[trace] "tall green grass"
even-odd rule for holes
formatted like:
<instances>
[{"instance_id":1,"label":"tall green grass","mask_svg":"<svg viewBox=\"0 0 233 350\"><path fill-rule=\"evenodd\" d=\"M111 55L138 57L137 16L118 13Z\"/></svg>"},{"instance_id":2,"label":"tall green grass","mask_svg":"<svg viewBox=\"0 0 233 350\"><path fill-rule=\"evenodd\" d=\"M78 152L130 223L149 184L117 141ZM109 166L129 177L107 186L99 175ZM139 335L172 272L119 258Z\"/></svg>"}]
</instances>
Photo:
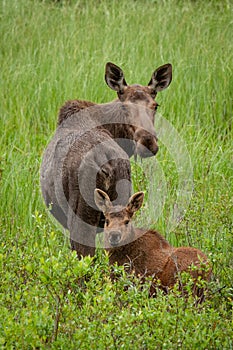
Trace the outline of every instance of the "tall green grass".
<instances>
[{"instance_id":1,"label":"tall green grass","mask_svg":"<svg viewBox=\"0 0 233 350\"><path fill-rule=\"evenodd\" d=\"M228 1L116 1L71 1L1 0L0 5L0 58L1 68L0 91L0 190L1 266L2 270L1 299L2 311L0 343L5 349L56 348L121 348L160 349L173 348L232 349L233 256L232 219L232 92L232 3ZM157 187L163 180L162 189L167 191L159 220L153 220L152 212L138 218L139 223L158 228L173 245L194 245L205 251L213 262L214 284L211 296L200 310L172 295L151 300L133 285L128 294L124 292L123 284L128 283L126 276L122 285L113 286L107 277L109 273L104 257L99 257L94 267L84 260L83 267L71 256L68 243L47 214L41 197L39 183L39 170L42 154L56 127L57 111L65 100L74 98L87 99L101 103L115 98L115 94L107 88L103 78L106 61L112 61L123 68L128 83L147 84L155 68L167 62L173 64L173 82L169 88L157 96L160 115L167 119L183 140L191 161L193 172L193 191L184 217L171 232L168 228L168 219L176 202L179 176L173 156L180 151L173 145L172 153L162 141L158 156L142 163L132 164L135 190L147 190L151 183L146 174L155 174L153 178ZM87 283L82 280L83 274L92 275ZM56 319L59 318L59 327L56 334ZM151 210L145 203L145 213ZM122 294L122 300L113 301Z\"/></svg>"}]
</instances>

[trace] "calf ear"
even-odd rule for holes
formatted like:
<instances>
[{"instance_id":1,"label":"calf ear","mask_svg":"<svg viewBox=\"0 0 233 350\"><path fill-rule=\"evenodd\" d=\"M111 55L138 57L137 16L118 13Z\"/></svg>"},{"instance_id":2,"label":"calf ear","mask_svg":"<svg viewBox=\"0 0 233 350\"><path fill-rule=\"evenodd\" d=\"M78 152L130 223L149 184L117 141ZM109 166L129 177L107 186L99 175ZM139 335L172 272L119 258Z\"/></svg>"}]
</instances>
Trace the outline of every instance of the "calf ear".
<instances>
[{"instance_id":1,"label":"calf ear","mask_svg":"<svg viewBox=\"0 0 233 350\"><path fill-rule=\"evenodd\" d=\"M144 193L142 192L137 192L131 196L127 205L127 209L131 214L132 215L141 208L144 198Z\"/></svg>"},{"instance_id":2,"label":"calf ear","mask_svg":"<svg viewBox=\"0 0 233 350\"><path fill-rule=\"evenodd\" d=\"M172 65L168 63L156 69L152 75L151 79L148 85L152 92L152 95L156 96L154 95L158 94L156 93L163 90L167 88L170 84L172 80Z\"/></svg>"},{"instance_id":3,"label":"calf ear","mask_svg":"<svg viewBox=\"0 0 233 350\"><path fill-rule=\"evenodd\" d=\"M110 62L109 61L106 65L105 74L105 80L108 86L112 89L116 91L120 94L123 94L127 84L125 80L123 70L122 72L121 68Z\"/></svg>"},{"instance_id":4,"label":"calf ear","mask_svg":"<svg viewBox=\"0 0 233 350\"><path fill-rule=\"evenodd\" d=\"M108 195L103 191L99 189L95 189L94 194L94 198L96 205L103 213L107 211L108 209L112 207L112 204Z\"/></svg>"}]
</instances>

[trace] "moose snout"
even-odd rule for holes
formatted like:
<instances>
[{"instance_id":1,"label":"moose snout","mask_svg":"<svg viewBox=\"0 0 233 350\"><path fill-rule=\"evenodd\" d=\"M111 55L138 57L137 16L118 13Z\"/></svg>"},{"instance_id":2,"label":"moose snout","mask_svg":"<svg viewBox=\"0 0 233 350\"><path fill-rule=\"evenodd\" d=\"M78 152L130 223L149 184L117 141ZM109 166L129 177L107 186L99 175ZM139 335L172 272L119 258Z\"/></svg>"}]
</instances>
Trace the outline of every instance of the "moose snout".
<instances>
[{"instance_id":1,"label":"moose snout","mask_svg":"<svg viewBox=\"0 0 233 350\"><path fill-rule=\"evenodd\" d=\"M154 132L152 133L151 133L144 129L138 129L135 134L135 140L136 144L135 153L141 157L144 158L155 156L157 153L159 148L157 142L157 138Z\"/></svg>"},{"instance_id":2,"label":"moose snout","mask_svg":"<svg viewBox=\"0 0 233 350\"><path fill-rule=\"evenodd\" d=\"M140 139L139 139L136 145L136 154L143 158L151 157L156 155L159 149L156 138L152 138L151 136L146 137L146 136Z\"/></svg>"},{"instance_id":3,"label":"moose snout","mask_svg":"<svg viewBox=\"0 0 233 350\"><path fill-rule=\"evenodd\" d=\"M119 231L111 231L109 234L109 242L111 245L112 246L116 246L120 243L121 237L121 232Z\"/></svg>"}]
</instances>

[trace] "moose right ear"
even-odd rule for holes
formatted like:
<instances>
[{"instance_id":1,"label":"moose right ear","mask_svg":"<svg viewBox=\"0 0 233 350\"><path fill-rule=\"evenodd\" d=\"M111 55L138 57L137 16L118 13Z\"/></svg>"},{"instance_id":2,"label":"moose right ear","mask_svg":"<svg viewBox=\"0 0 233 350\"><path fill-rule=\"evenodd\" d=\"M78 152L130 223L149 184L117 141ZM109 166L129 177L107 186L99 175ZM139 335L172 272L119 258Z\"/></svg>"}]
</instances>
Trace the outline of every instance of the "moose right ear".
<instances>
[{"instance_id":1,"label":"moose right ear","mask_svg":"<svg viewBox=\"0 0 233 350\"><path fill-rule=\"evenodd\" d=\"M142 192L137 192L131 196L127 205L127 209L131 214L132 215L141 208L144 198L144 193Z\"/></svg>"},{"instance_id":2,"label":"moose right ear","mask_svg":"<svg viewBox=\"0 0 233 350\"><path fill-rule=\"evenodd\" d=\"M121 68L114 64L110 62L109 61L106 65L105 74L105 80L108 86L112 89L116 91L120 94L123 94L125 89L127 86L127 84L124 77L124 74Z\"/></svg>"},{"instance_id":3,"label":"moose right ear","mask_svg":"<svg viewBox=\"0 0 233 350\"><path fill-rule=\"evenodd\" d=\"M168 63L156 69L152 75L151 79L148 85L151 90L152 95L156 96L157 92L161 91L167 88L170 84L172 80L172 65Z\"/></svg>"},{"instance_id":4,"label":"moose right ear","mask_svg":"<svg viewBox=\"0 0 233 350\"><path fill-rule=\"evenodd\" d=\"M96 205L103 213L107 211L108 209L112 207L112 204L108 195L103 191L99 189L95 189L94 194L94 198Z\"/></svg>"}]
</instances>

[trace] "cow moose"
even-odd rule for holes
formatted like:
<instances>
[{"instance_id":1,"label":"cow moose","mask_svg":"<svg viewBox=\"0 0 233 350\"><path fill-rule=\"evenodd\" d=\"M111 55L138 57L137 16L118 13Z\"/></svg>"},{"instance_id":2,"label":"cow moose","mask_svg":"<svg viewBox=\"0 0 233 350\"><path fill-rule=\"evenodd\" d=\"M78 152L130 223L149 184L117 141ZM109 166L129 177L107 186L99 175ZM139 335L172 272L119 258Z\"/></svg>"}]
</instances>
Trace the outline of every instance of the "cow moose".
<instances>
[{"instance_id":1,"label":"cow moose","mask_svg":"<svg viewBox=\"0 0 233 350\"><path fill-rule=\"evenodd\" d=\"M132 218L135 212L139 210L143 202L144 196L143 192L136 193L131 196L126 206L117 205L113 205L108 195L100 189L96 189L94 196L97 207L103 212L105 217L104 238L104 245L109 254L109 260L110 264L118 263L118 265L124 265L127 270L143 277L152 276L154 281L159 280L161 288L165 290L174 285L179 279L180 272L189 272L194 281L193 290L194 295L203 298L203 289L197 287L197 283L198 277L208 281L211 274L211 269L206 255L201 251L192 247L183 247L173 248L164 237L157 232L153 230L135 228L132 223ZM151 294L154 291L152 287Z\"/></svg>"},{"instance_id":2,"label":"cow moose","mask_svg":"<svg viewBox=\"0 0 233 350\"><path fill-rule=\"evenodd\" d=\"M45 150L42 161L40 178L42 194L46 204L52 214L64 227L70 231L71 247L77 251L78 256L94 255L95 249L95 240L96 232L104 226L104 216L98 210L94 201L94 189L97 187L109 194L110 200L125 206L131 194L131 176L129 159L133 154L142 157L150 157L156 155L158 148L157 139L154 128L154 117L158 105L155 100L156 94L168 87L172 79L172 64L165 64L154 71L148 86L134 85L127 85L123 72L120 68L112 63L106 63L105 79L108 86L117 92L118 98L110 103L98 104L88 101L75 100L69 101L60 109L57 128L54 136Z\"/></svg>"}]
</instances>

